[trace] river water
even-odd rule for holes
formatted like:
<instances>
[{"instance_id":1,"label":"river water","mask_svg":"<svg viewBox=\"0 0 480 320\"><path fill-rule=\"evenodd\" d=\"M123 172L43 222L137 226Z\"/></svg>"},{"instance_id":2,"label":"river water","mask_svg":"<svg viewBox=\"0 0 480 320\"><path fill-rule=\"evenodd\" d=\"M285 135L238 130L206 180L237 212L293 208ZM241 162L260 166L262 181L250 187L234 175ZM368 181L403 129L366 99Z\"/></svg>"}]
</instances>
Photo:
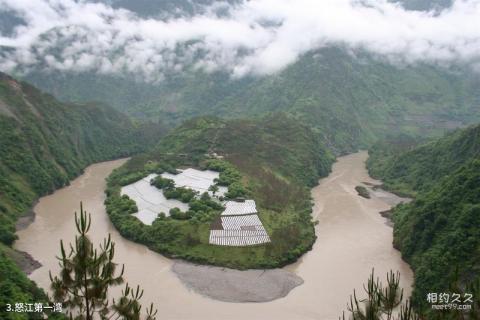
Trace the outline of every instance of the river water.
<instances>
[{"instance_id":1,"label":"river water","mask_svg":"<svg viewBox=\"0 0 480 320\"><path fill-rule=\"evenodd\" d=\"M382 198L363 199L353 189L362 182L379 183L369 177L365 168L366 152L360 152L339 158L329 176L321 180L318 186L311 190L315 203L313 215L319 222L316 228L318 238L312 250L296 263L285 268L304 278L305 283L292 291L284 298L265 303L232 303L216 301L197 294L185 287L171 270L172 261L142 246L123 239L110 223L103 204L104 198L105 179L113 169L123 164L125 159L96 164L88 167L83 175L73 181L71 185L41 199L34 209L36 216L35 221L27 228L18 232L19 238L15 245L16 249L28 252L43 265L29 276L46 290L49 286L48 271L58 272L58 264L55 258L59 251L59 238L69 243L75 235L73 211L78 210L80 200L84 201L84 206L92 215L91 239L98 244L109 232L116 244L116 262L125 263L125 277L131 285L140 284L145 292L143 300L145 304L153 302L159 310L159 319L165 320L184 319L258 320L337 319L346 308L346 304L354 288L361 289L372 269L383 278L389 269L400 270L402 277L402 285L409 296L413 275L408 265L402 261L399 252L392 247L392 229L385 224L385 219L377 212L389 209L390 205Z\"/></svg>"}]
</instances>

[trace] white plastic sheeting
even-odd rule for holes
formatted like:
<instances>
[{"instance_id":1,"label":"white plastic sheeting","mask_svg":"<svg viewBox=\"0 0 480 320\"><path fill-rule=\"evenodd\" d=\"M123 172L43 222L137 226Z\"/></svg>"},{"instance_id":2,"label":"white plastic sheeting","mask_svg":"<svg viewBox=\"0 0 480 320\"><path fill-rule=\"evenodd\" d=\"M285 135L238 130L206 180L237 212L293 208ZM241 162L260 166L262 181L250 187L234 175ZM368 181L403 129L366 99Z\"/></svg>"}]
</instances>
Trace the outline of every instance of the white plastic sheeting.
<instances>
[{"instance_id":1,"label":"white plastic sheeting","mask_svg":"<svg viewBox=\"0 0 480 320\"><path fill-rule=\"evenodd\" d=\"M253 200L245 200L244 202L228 201L225 204L225 210L222 214L222 216L225 215L242 215L253 214L257 213L255 201Z\"/></svg>"},{"instance_id":2,"label":"white plastic sheeting","mask_svg":"<svg viewBox=\"0 0 480 320\"><path fill-rule=\"evenodd\" d=\"M256 214L250 214L252 215L232 216L221 216L221 222L224 229L229 230L241 230L250 227L257 229L262 228L263 230L263 226L260 220Z\"/></svg>"},{"instance_id":3,"label":"white plastic sheeting","mask_svg":"<svg viewBox=\"0 0 480 320\"><path fill-rule=\"evenodd\" d=\"M159 213L164 212L168 217L170 209L177 207L183 211L187 211L189 208L188 204L182 202L174 199L166 199L162 191L154 186L150 186L150 180L156 177L158 174L151 174L146 177L132 184L122 187L121 194L127 196L136 202L138 209L138 213L132 214L145 224L151 225L157 217ZM213 180L219 177L219 173L211 170L202 171L191 168L184 170L178 170L181 172L176 175L165 173L161 174L162 177L170 179L174 181L176 187L186 187L201 193L208 192L208 188L215 183ZM225 187L219 187L219 191L214 195L219 196L223 195L229 190ZM208 193L212 196L212 191Z\"/></svg>"},{"instance_id":4,"label":"white plastic sheeting","mask_svg":"<svg viewBox=\"0 0 480 320\"><path fill-rule=\"evenodd\" d=\"M213 193L208 190L210 186L214 184L214 180L219 178L219 173L215 171L208 170L202 171L190 168L183 170L177 170L181 173L175 175L168 173L162 173L161 176L165 178L170 179L174 181L176 187L186 187L199 192L201 194L205 192L209 192L210 196ZM218 192L214 195L219 196L223 196L228 190L226 187L220 186Z\"/></svg>"},{"instance_id":5,"label":"white plastic sheeting","mask_svg":"<svg viewBox=\"0 0 480 320\"><path fill-rule=\"evenodd\" d=\"M226 246L248 246L271 242L270 239L262 223L257 214L256 205L254 200L246 200L243 202L227 201L225 204L226 210L220 215L221 228L210 230L209 242L210 244Z\"/></svg>"},{"instance_id":6,"label":"white plastic sheeting","mask_svg":"<svg viewBox=\"0 0 480 320\"><path fill-rule=\"evenodd\" d=\"M156 177L156 174L150 174L150 175L132 184L122 187L121 192L122 195L126 195L131 199L135 201L139 212L132 214L145 224L151 225L157 217L159 213L164 212L168 217L169 213L169 210L176 207L183 211L188 211L189 205L174 199L166 199L162 191L155 187L150 185L150 180Z\"/></svg>"},{"instance_id":7,"label":"white plastic sheeting","mask_svg":"<svg viewBox=\"0 0 480 320\"><path fill-rule=\"evenodd\" d=\"M227 246L245 246L261 244L270 242L270 239L266 231L264 229L262 230L251 231L245 230L210 230L210 244L220 245Z\"/></svg>"}]
</instances>

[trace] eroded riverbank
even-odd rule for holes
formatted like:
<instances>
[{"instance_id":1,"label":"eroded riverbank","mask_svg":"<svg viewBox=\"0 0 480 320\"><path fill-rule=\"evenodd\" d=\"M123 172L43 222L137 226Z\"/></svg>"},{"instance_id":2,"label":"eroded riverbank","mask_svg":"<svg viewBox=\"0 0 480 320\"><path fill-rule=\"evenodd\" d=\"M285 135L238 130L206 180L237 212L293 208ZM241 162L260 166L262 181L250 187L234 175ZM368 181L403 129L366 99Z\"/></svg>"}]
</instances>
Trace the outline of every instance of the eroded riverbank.
<instances>
[{"instance_id":1,"label":"eroded riverbank","mask_svg":"<svg viewBox=\"0 0 480 320\"><path fill-rule=\"evenodd\" d=\"M331 174L311 191L315 201L314 218L319 220L316 230L318 238L312 250L297 263L285 268L303 279L305 283L293 289L286 297L274 301L262 303L233 303L217 301L193 292L178 279L171 269L174 262L142 246L123 239L113 227L108 219L103 204L105 183L104 178L115 168L123 164L122 160L102 163L91 166L69 186L41 199L35 209L37 215L34 223L24 230L18 232L20 238L14 247L29 253L44 265L29 276L45 289L49 286L48 270L58 270L55 257L58 253L59 239L72 242L74 233L73 212L78 209L79 201L83 200L87 211L92 213L92 240L99 243L109 232L116 243L116 261L126 264L125 277L131 285L140 284L145 291L144 303L155 302L161 319L266 319L286 320L319 319L337 319L345 307L353 288L359 290L373 268L381 277L390 269L401 271L402 283L408 295L412 281L411 269L401 260L399 252L392 247L392 231L378 212L389 209L390 205L379 198L366 199L358 196L355 187L362 182L379 183L369 177L365 168L366 151L339 158Z\"/></svg>"}]
</instances>

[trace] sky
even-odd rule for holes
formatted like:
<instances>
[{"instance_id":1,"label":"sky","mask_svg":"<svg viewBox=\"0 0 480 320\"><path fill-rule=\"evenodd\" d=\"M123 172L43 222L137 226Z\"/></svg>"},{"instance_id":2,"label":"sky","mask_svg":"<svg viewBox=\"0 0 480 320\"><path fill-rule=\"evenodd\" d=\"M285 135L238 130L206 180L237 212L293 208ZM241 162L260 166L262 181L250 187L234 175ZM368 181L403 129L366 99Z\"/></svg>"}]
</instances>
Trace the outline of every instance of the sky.
<instances>
[{"instance_id":1,"label":"sky","mask_svg":"<svg viewBox=\"0 0 480 320\"><path fill-rule=\"evenodd\" d=\"M480 0L456 0L452 7L439 12L409 11L396 4L381 0L252 0L233 5L218 1L202 9L200 14L157 18L144 18L124 9L115 9L106 4L69 0L0 0L0 9L14 14L24 20L26 24L17 26L11 34L0 34L0 70L8 72L36 68L76 71L92 71L104 74L118 74L133 73L151 81L161 80L167 72L180 72L188 67L207 71L226 70L236 77L272 74L295 62L303 54L326 46L339 45L355 50L365 50L395 63L411 63L423 62L444 64L463 63L479 66L480 60Z\"/></svg>"}]
</instances>

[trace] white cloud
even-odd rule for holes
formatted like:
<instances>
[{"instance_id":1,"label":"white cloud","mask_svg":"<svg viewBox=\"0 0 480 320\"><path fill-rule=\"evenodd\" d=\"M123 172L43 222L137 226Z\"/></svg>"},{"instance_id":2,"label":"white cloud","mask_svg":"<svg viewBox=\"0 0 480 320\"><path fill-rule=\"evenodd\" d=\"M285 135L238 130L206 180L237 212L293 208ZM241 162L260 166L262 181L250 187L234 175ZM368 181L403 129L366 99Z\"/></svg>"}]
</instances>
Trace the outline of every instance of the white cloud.
<instances>
[{"instance_id":1,"label":"white cloud","mask_svg":"<svg viewBox=\"0 0 480 320\"><path fill-rule=\"evenodd\" d=\"M126 10L112 8L104 4L70 0L0 0L0 7L12 9L28 23L24 26L19 26L11 36L0 36L0 45L15 48L0 58L0 68L7 71L17 67L26 68L40 64L54 69L79 71L94 70L103 73L118 73L127 71L152 81L160 79L165 72L181 71L186 66L194 66L209 71L221 68L229 71L236 76L247 74L266 74L275 72L294 62L300 55L323 46L339 44L353 49L360 48L388 58L392 60L410 63L420 61L447 63L455 62L478 63L480 56L480 0L457 0L452 7L441 12L407 11L400 6L383 0L250 0L234 6L218 2L195 16L156 20L152 18L142 18ZM217 15L218 10L222 10L223 15Z\"/></svg>"}]
</instances>

